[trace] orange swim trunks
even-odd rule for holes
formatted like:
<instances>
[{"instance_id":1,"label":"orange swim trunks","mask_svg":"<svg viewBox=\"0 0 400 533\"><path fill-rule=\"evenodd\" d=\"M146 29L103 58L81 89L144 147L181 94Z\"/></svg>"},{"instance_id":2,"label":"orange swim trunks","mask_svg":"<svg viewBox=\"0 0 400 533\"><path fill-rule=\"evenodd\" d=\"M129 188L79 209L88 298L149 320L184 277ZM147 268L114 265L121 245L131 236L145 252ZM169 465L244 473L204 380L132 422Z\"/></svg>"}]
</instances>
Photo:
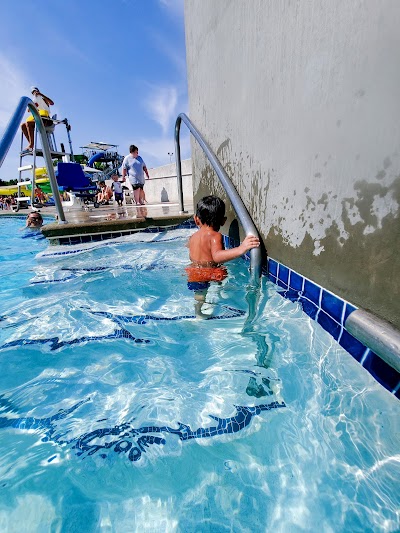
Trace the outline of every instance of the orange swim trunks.
<instances>
[{"instance_id":1,"label":"orange swim trunks","mask_svg":"<svg viewBox=\"0 0 400 533\"><path fill-rule=\"evenodd\" d=\"M227 275L227 271L225 267L221 266L213 267L190 266L185 268L186 274L187 272L188 282L201 282L205 283L213 281L221 281L225 279Z\"/></svg>"}]
</instances>

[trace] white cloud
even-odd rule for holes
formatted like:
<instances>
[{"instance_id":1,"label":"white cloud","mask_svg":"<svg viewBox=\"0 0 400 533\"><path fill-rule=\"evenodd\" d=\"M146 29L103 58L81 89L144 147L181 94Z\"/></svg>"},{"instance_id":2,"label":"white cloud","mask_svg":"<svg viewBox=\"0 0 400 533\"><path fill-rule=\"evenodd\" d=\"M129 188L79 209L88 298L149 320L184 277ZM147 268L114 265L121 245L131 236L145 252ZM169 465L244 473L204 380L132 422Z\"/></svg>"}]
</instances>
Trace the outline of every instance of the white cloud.
<instances>
[{"instance_id":1,"label":"white cloud","mask_svg":"<svg viewBox=\"0 0 400 533\"><path fill-rule=\"evenodd\" d=\"M178 99L178 92L176 86L168 85L170 86L156 87L151 87L149 96L145 102L146 108L153 120L161 126L163 134L166 134L170 126L172 118L175 118Z\"/></svg>"},{"instance_id":2,"label":"white cloud","mask_svg":"<svg viewBox=\"0 0 400 533\"><path fill-rule=\"evenodd\" d=\"M184 13L184 0L160 0L160 4L164 7L170 11L173 16L178 16L183 17Z\"/></svg>"},{"instance_id":3,"label":"white cloud","mask_svg":"<svg viewBox=\"0 0 400 533\"><path fill-rule=\"evenodd\" d=\"M4 129L8 123L19 102L20 97L28 94L28 89L30 85L27 81L22 70L9 59L0 53L0 69L2 82L0 86L0 129Z\"/></svg>"}]
</instances>

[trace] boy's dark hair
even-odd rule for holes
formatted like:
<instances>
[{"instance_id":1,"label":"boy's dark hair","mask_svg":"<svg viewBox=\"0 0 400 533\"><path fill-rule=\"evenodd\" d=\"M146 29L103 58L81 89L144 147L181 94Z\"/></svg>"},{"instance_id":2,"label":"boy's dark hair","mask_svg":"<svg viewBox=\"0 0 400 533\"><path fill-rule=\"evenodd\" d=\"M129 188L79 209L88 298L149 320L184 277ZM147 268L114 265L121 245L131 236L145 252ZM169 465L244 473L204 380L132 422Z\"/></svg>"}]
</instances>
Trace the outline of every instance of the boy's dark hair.
<instances>
[{"instance_id":1,"label":"boy's dark hair","mask_svg":"<svg viewBox=\"0 0 400 533\"><path fill-rule=\"evenodd\" d=\"M218 197L210 195L202 198L197 205L196 211L196 215L200 220L202 224L205 224L211 227L217 232L224 223L225 211L225 204L222 199Z\"/></svg>"},{"instance_id":2,"label":"boy's dark hair","mask_svg":"<svg viewBox=\"0 0 400 533\"><path fill-rule=\"evenodd\" d=\"M137 150L138 150L138 147L134 145L130 145L129 152L132 153Z\"/></svg>"}]
</instances>

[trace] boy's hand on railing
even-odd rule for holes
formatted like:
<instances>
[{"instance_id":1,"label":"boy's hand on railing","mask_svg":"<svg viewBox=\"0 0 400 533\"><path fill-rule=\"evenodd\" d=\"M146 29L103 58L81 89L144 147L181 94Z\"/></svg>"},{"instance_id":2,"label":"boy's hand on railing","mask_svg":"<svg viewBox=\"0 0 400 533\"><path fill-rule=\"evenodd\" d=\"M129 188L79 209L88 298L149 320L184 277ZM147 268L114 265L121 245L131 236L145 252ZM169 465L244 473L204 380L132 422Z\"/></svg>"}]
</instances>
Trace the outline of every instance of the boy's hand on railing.
<instances>
[{"instance_id":1,"label":"boy's hand on railing","mask_svg":"<svg viewBox=\"0 0 400 533\"><path fill-rule=\"evenodd\" d=\"M249 250L253 248L256 248L260 246L260 242L259 238L252 235L248 235L243 241L240 247L243 251L243 254Z\"/></svg>"}]
</instances>

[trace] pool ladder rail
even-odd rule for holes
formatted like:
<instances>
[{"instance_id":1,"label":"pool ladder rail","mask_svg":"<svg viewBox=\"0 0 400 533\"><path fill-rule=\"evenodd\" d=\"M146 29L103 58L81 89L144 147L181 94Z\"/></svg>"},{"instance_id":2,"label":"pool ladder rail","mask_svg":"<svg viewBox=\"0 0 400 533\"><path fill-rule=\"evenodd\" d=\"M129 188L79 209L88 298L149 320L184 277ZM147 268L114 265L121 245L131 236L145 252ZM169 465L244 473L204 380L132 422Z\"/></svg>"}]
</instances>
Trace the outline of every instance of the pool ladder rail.
<instances>
[{"instance_id":1,"label":"pool ladder rail","mask_svg":"<svg viewBox=\"0 0 400 533\"><path fill-rule=\"evenodd\" d=\"M177 116L175 127L175 151L179 201L180 205L181 213L184 213L181 161L180 148L180 130L181 122L183 121L202 149L210 162L220 181L235 210L246 236L252 235L259 238L258 232L249 213L231 181L218 159L205 140L186 114L182 113ZM262 274L262 250L260 246L259 248L250 249L250 284L257 286Z\"/></svg>"},{"instance_id":2,"label":"pool ladder rail","mask_svg":"<svg viewBox=\"0 0 400 533\"><path fill-rule=\"evenodd\" d=\"M388 322L381 319L363 309L357 309L348 316L344 326L350 334L366 346L398 372L400 372L400 331ZM254 224L248 212L236 190L216 156L197 129L186 114L182 113L177 116L175 127L175 151L179 198L181 212L184 212L180 147L180 128L182 120L203 150L216 173L228 196L238 216L246 235L259 236ZM250 284L256 287L262 274L262 252L260 248L250 250Z\"/></svg>"}]
</instances>

